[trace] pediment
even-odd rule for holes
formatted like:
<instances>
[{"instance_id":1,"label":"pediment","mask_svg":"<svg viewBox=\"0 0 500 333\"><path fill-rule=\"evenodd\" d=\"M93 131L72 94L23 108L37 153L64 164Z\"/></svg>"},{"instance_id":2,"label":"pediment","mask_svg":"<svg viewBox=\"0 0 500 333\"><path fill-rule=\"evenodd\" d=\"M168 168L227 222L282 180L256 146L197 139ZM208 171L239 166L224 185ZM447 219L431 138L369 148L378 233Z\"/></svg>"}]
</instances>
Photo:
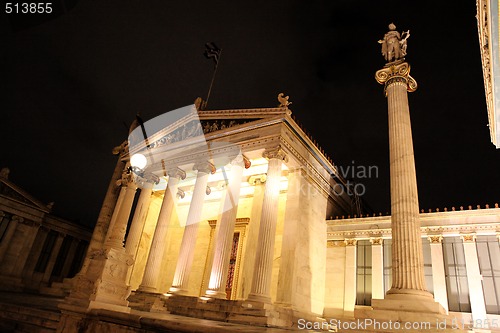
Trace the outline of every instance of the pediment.
<instances>
[{"instance_id":1,"label":"pediment","mask_svg":"<svg viewBox=\"0 0 500 333\"><path fill-rule=\"evenodd\" d=\"M16 201L25 204L35 207L42 210L42 211L49 212L50 210L47 206L37 199L16 185L11 182L7 179L0 178L0 195Z\"/></svg>"},{"instance_id":2,"label":"pediment","mask_svg":"<svg viewBox=\"0 0 500 333\"><path fill-rule=\"evenodd\" d=\"M176 121L171 121L167 113L152 119L144 123L144 132L140 127L134 130L129 137L129 142L133 142L138 143L137 148L135 144L131 145L131 152L135 152L141 150L146 146L149 148L157 148L196 137L238 126L268 118L275 118L286 114L287 109L283 108L231 110L197 111L187 107L172 111L178 115L172 118Z\"/></svg>"}]
</instances>

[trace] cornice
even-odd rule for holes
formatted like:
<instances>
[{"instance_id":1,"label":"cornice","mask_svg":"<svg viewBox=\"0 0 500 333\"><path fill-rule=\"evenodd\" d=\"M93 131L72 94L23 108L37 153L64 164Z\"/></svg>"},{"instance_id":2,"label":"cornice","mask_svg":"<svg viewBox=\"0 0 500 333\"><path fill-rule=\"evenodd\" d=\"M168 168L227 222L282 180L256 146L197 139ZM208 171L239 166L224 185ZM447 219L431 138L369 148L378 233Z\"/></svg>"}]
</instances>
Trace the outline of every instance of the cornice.
<instances>
[{"instance_id":1,"label":"cornice","mask_svg":"<svg viewBox=\"0 0 500 333\"><path fill-rule=\"evenodd\" d=\"M497 131L495 119L495 101L492 63L491 61L492 57L491 40L490 41L491 33L491 28L490 24L491 20L490 15L489 1L485 0L476 0L478 30L483 76L489 124L490 135L492 143L498 147L500 144L497 140L496 131Z\"/></svg>"}]
</instances>

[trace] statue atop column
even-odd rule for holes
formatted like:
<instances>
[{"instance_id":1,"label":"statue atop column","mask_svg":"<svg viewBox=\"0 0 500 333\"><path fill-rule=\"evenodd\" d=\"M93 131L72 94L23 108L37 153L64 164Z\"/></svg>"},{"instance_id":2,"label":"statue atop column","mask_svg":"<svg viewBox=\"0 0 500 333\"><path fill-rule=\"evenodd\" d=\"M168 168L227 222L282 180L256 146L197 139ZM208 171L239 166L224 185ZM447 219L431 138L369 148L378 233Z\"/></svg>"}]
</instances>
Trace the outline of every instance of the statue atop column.
<instances>
[{"instance_id":1,"label":"statue atop column","mask_svg":"<svg viewBox=\"0 0 500 333\"><path fill-rule=\"evenodd\" d=\"M400 34L396 29L396 27L392 22L389 26L389 31L384 35L384 39L377 42L382 45L382 54L388 63L399 60L403 60L407 53L406 51L407 47L407 40L410 35L409 31L404 31Z\"/></svg>"}]
</instances>

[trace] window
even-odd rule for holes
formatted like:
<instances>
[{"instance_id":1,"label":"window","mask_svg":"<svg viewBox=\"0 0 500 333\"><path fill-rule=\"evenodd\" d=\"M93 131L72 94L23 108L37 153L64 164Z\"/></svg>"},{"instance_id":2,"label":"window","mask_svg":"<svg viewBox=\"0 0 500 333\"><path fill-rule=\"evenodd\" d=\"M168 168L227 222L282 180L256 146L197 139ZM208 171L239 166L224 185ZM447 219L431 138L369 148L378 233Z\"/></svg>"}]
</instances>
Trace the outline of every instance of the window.
<instances>
[{"instance_id":1,"label":"window","mask_svg":"<svg viewBox=\"0 0 500 333\"><path fill-rule=\"evenodd\" d=\"M356 305L371 305L372 291L372 263L371 244L369 240L358 240L357 243L357 277L356 284L357 282L356 293Z\"/></svg>"},{"instance_id":2,"label":"window","mask_svg":"<svg viewBox=\"0 0 500 333\"><path fill-rule=\"evenodd\" d=\"M443 250L444 264L449 310L459 312L471 312L468 284L465 261L465 256L462 241L459 237L445 237L443 240Z\"/></svg>"},{"instance_id":3,"label":"window","mask_svg":"<svg viewBox=\"0 0 500 333\"><path fill-rule=\"evenodd\" d=\"M500 314L500 245L496 236L492 235L493 236L477 236L476 242L480 272L483 278L482 282L483 286L484 295L486 310L487 314Z\"/></svg>"}]
</instances>

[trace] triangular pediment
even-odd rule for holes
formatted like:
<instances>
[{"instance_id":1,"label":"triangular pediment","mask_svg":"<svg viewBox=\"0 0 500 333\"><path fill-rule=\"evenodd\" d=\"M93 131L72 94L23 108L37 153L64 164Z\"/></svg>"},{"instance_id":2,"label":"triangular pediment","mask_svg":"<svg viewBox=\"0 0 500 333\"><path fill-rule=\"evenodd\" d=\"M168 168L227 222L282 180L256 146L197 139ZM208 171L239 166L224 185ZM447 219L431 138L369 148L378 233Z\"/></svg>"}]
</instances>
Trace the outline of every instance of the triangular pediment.
<instances>
[{"instance_id":1,"label":"triangular pediment","mask_svg":"<svg viewBox=\"0 0 500 333\"><path fill-rule=\"evenodd\" d=\"M18 202L32 206L46 212L50 212L50 210L47 206L37 199L7 179L3 178L0 178L0 196L3 196Z\"/></svg>"},{"instance_id":2,"label":"triangular pediment","mask_svg":"<svg viewBox=\"0 0 500 333\"><path fill-rule=\"evenodd\" d=\"M171 121L166 114L152 119L144 123L147 140L144 140L144 134L139 127L132 134L136 138L129 137L129 141L139 143L139 147L158 148L167 145L175 144L177 142L219 131L258 121L284 116L287 112L287 108L262 108L260 109L217 110L211 111L200 111L184 109L173 110L178 114L182 114L180 110L186 115L175 117L175 121ZM130 152L135 152L141 150L141 148L136 149L134 144ZM157 128L160 123L165 125L161 128Z\"/></svg>"}]
</instances>

